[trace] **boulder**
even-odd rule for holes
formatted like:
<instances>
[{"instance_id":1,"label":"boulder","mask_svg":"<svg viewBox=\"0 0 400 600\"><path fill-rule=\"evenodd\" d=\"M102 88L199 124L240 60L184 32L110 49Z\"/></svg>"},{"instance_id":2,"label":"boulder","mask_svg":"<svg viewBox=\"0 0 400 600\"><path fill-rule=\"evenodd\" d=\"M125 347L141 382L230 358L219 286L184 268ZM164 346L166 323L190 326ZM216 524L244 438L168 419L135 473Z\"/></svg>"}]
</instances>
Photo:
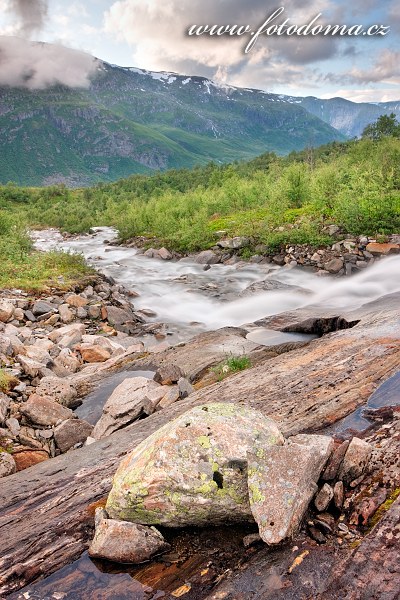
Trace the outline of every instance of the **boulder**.
<instances>
[{"instance_id":1,"label":"boulder","mask_svg":"<svg viewBox=\"0 0 400 600\"><path fill-rule=\"evenodd\" d=\"M249 500L247 481L247 452L257 449L261 450L273 445L282 445L284 440L276 424L258 411L233 404L213 403L195 407L162 427L142 442L121 463L114 478L113 487L109 495L106 508L110 517L149 525L160 524L175 527L191 525L222 524L229 522L253 521Z\"/></svg>"},{"instance_id":2,"label":"boulder","mask_svg":"<svg viewBox=\"0 0 400 600\"><path fill-rule=\"evenodd\" d=\"M92 434L93 426L83 420L77 419L70 419L59 424L54 431L54 437L57 447L64 453L77 444L85 442L87 438Z\"/></svg>"},{"instance_id":3,"label":"boulder","mask_svg":"<svg viewBox=\"0 0 400 600\"><path fill-rule=\"evenodd\" d=\"M183 399L187 397L192 393L195 391L194 388L188 380L187 378L181 377L178 381L179 397Z\"/></svg>"},{"instance_id":4,"label":"boulder","mask_svg":"<svg viewBox=\"0 0 400 600\"><path fill-rule=\"evenodd\" d=\"M220 258L216 253L211 250L205 250L196 255L194 259L194 262L198 264L211 265L220 263Z\"/></svg>"},{"instance_id":5,"label":"boulder","mask_svg":"<svg viewBox=\"0 0 400 600\"><path fill-rule=\"evenodd\" d=\"M26 403L21 404L19 411L35 424L43 426L51 426L56 425L60 422L71 418L74 416L73 411L53 401L35 394L32 394Z\"/></svg>"},{"instance_id":6,"label":"boulder","mask_svg":"<svg viewBox=\"0 0 400 600\"><path fill-rule=\"evenodd\" d=\"M74 315L67 304L63 304L59 306L59 312L60 318L63 323L67 324L71 323L74 319Z\"/></svg>"},{"instance_id":7,"label":"boulder","mask_svg":"<svg viewBox=\"0 0 400 600\"><path fill-rule=\"evenodd\" d=\"M45 461L49 459L49 456L47 452L43 450L34 449L30 448L24 448L24 449L14 453L13 457L15 461L17 471L21 471L26 469L30 467Z\"/></svg>"},{"instance_id":8,"label":"boulder","mask_svg":"<svg viewBox=\"0 0 400 600\"><path fill-rule=\"evenodd\" d=\"M375 256L383 256L391 254L395 254L400 252L400 245L392 243L376 243L372 242L374 243L369 243L366 247L366 251L370 253Z\"/></svg>"},{"instance_id":9,"label":"boulder","mask_svg":"<svg viewBox=\"0 0 400 600\"><path fill-rule=\"evenodd\" d=\"M365 470L372 453L372 448L370 444L354 436L349 445L340 467L338 475L338 478L346 483L349 483L362 475Z\"/></svg>"},{"instance_id":10,"label":"boulder","mask_svg":"<svg viewBox=\"0 0 400 600\"><path fill-rule=\"evenodd\" d=\"M26 357L30 358L34 361L38 362L47 367L52 361L50 354L44 349L35 344L30 346L25 347L25 353Z\"/></svg>"},{"instance_id":11,"label":"boulder","mask_svg":"<svg viewBox=\"0 0 400 600\"><path fill-rule=\"evenodd\" d=\"M121 326L131 321L135 320L134 317L133 311L120 308L113 306L106 306L107 319L111 326Z\"/></svg>"},{"instance_id":12,"label":"boulder","mask_svg":"<svg viewBox=\"0 0 400 600\"><path fill-rule=\"evenodd\" d=\"M0 304L0 322L7 323L8 321L12 319L14 312L14 306L11 302L5 301L1 301Z\"/></svg>"},{"instance_id":13,"label":"boulder","mask_svg":"<svg viewBox=\"0 0 400 600\"><path fill-rule=\"evenodd\" d=\"M91 436L97 439L108 436L115 431L125 426L144 414L151 414L154 410L152 401L147 398L148 393L151 395L154 390L159 390L161 386L153 381L143 377L132 377L126 379L116 388L108 399L103 409L103 413L96 425Z\"/></svg>"},{"instance_id":14,"label":"boulder","mask_svg":"<svg viewBox=\"0 0 400 600\"><path fill-rule=\"evenodd\" d=\"M148 560L153 556L162 552L170 548L159 531L153 527L147 527L127 522L119 521L108 519L104 510L98 508L96 511L96 521L95 536L89 548L89 555L94 558L99 558L122 563L131 563L138 564Z\"/></svg>"},{"instance_id":15,"label":"boulder","mask_svg":"<svg viewBox=\"0 0 400 600\"><path fill-rule=\"evenodd\" d=\"M41 379L41 380L36 390L37 395L44 397L58 403L59 404L68 408L75 408L80 405L80 401L77 401L77 392L74 386L67 381L61 378L48 376Z\"/></svg>"},{"instance_id":16,"label":"boulder","mask_svg":"<svg viewBox=\"0 0 400 600\"><path fill-rule=\"evenodd\" d=\"M289 442L284 446L272 446L264 448L259 452L251 451L248 456L248 481L250 505L254 518L258 524L261 537L268 544L276 544L296 533L300 526L305 513L311 500L318 489L317 484L320 474L329 456L329 450L332 446L332 439L325 436L298 435L300 443Z\"/></svg>"},{"instance_id":17,"label":"boulder","mask_svg":"<svg viewBox=\"0 0 400 600\"><path fill-rule=\"evenodd\" d=\"M17 468L16 469L16 464L14 458L9 453L5 452L0 452L0 478L8 476L16 472Z\"/></svg>"},{"instance_id":18,"label":"boulder","mask_svg":"<svg viewBox=\"0 0 400 600\"><path fill-rule=\"evenodd\" d=\"M162 410L175 403L180 397L178 386L175 385L168 388L167 391L156 407L156 410ZM164 386L164 393L166 388Z\"/></svg>"},{"instance_id":19,"label":"boulder","mask_svg":"<svg viewBox=\"0 0 400 600\"><path fill-rule=\"evenodd\" d=\"M174 257L173 256L165 247L163 247L158 250L158 256L163 260L170 260Z\"/></svg>"}]
</instances>

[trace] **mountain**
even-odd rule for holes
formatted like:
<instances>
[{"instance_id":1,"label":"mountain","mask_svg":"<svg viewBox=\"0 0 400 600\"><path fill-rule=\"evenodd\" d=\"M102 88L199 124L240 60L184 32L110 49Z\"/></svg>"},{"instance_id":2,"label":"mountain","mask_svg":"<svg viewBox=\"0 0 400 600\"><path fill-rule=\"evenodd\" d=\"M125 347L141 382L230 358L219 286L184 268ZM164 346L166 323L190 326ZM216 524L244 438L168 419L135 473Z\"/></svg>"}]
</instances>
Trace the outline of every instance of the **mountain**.
<instances>
[{"instance_id":1,"label":"mountain","mask_svg":"<svg viewBox=\"0 0 400 600\"><path fill-rule=\"evenodd\" d=\"M334 98L325 100L314 97L296 97L282 96L286 101L303 107L310 113L322 120L349 138L359 137L367 125L374 122L383 114L389 114L393 113L400 118L400 101L383 103L355 103L342 98Z\"/></svg>"},{"instance_id":2,"label":"mountain","mask_svg":"<svg viewBox=\"0 0 400 600\"><path fill-rule=\"evenodd\" d=\"M59 86L33 91L21 88L0 87L0 183L12 181L22 185L47 185L63 183L73 187L84 186L103 181L111 181L133 174L205 164L211 161L222 162L251 158L267 151L283 154L309 146L316 146L353 136L355 130L376 119L383 110L375 105L358 105L341 99L321 100L314 98L296 98L264 92L259 90L221 85L202 77L191 77L165 72L153 72L135 68L123 68L99 61L97 73L88 89L75 89Z\"/></svg>"}]
</instances>

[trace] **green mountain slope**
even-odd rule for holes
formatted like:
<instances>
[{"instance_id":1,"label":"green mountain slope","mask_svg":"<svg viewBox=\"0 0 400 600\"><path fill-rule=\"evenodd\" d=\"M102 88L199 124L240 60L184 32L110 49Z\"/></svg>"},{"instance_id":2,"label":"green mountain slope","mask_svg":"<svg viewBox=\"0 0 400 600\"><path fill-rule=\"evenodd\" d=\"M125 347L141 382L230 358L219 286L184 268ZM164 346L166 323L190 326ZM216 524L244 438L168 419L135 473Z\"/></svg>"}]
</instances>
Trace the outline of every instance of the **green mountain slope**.
<instances>
[{"instance_id":1,"label":"green mountain slope","mask_svg":"<svg viewBox=\"0 0 400 600\"><path fill-rule=\"evenodd\" d=\"M210 161L225 162L253 157L269 150L282 154L309 146L317 146L335 140L343 140L344 136L318 117L283 97L254 90L220 86L202 77L187 77L169 73L156 73L135 69L127 69L101 63L98 74L87 91L57 87L34 91L12 88L0 88L0 184L11 180L22 185L47 185L62 182L70 186L83 186L102 181L111 181L136 173L146 173L156 170L205 164Z\"/></svg>"}]
</instances>

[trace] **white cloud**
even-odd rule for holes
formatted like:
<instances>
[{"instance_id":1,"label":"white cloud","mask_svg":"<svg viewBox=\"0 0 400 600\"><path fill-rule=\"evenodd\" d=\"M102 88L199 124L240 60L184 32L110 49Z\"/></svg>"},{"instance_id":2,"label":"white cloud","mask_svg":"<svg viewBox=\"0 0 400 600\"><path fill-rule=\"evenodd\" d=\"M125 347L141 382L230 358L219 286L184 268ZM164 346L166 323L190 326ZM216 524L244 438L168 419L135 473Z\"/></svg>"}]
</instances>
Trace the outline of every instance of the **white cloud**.
<instances>
[{"instance_id":1,"label":"white cloud","mask_svg":"<svg viewBox=\"0 0 400 600\"><path fill-rule=\"evenodd\" d=\"M400 97L398 89L367 89L338 89L337 91L327 94L321 95L321 98L326 99L337 97L342 97L354 102L383 102L398 101Z\"/></svg>"}]
</instances>

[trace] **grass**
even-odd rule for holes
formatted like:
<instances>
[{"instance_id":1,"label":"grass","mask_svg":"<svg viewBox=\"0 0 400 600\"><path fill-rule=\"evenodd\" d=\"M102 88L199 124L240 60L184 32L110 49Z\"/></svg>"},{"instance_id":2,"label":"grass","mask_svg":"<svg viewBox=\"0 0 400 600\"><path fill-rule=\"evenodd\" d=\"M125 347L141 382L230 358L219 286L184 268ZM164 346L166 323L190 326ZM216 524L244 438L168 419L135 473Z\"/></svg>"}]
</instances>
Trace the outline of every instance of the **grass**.
<instances>
[{"instance_id":1,"label":"grass","mask_svg":"<svg viewBox=\"0 0 400 600\"><path fill-rule=\"evenodd\" d=\"M0 392L7 393L13 389L19 382L17 378L8 374L2 369L0 369Z\"/></svg>"},{"instance_id":2,"label":"grass","mask_svg":"<svg viewBox=\"0 0 400 600\"><path fill-rule=\"evenodd\" d=\"M231 356L224 361L218 365L212 368L212 371L216 377L217 381L222 381L223 379L231 374L236 373L242 371L251 367L251 363L250 358L245 355L239 356Z\"/></svg>"}]
</instances>

